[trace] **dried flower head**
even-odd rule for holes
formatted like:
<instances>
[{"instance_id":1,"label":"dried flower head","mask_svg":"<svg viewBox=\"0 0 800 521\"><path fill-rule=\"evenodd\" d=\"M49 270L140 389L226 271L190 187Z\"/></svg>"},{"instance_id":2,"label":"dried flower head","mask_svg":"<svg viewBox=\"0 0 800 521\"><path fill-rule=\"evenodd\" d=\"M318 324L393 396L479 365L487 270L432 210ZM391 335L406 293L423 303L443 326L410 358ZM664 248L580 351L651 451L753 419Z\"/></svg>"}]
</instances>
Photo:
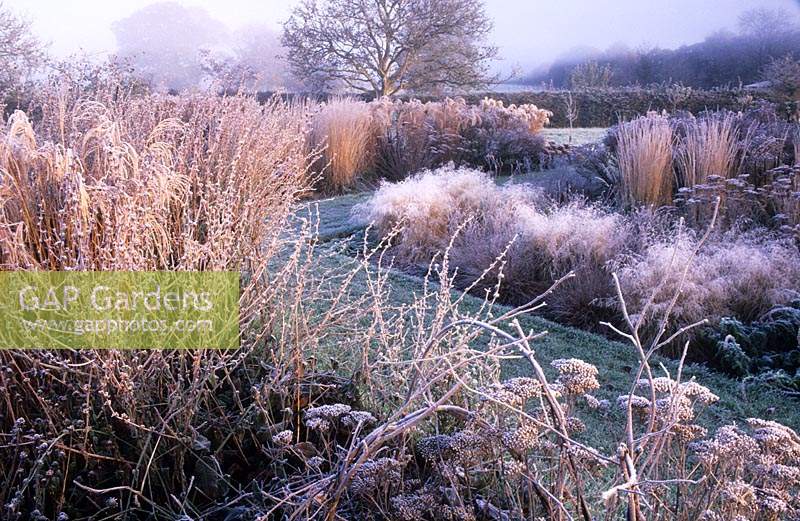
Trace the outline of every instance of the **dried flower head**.
<instances>
[{"instance_id":1,"label":"dried flower head","mask_svg":"<svg viewBox=\"0 0 800 521\"><path fill-rule=\"evenodd\" d=\"M394 458L386 457L368 460L359 466L350 484L350 489L353 494L358 495L368 495L381 486L388 487L400 482L401 472L404 464Z\"/></svg>"},{"instance_id":2,"label":"dried flower head","mask_svg":"<svg viewBox=\"0 0 800 521\"><path fill-rule=\"evenodd\" d=\"M552 361L551 364L558 372L559 376L555 383L561 384L564 394L577 396L585 394L599 388L599 382L597 381L598 371L594 365L589 364L582 360L572 358L570 359L557 359Z\"/></svg>"},{"instance_id":3,"label":"dried flower head","mask_svg":"<svg viewBox=\"0 0 800 521\"><path fill-rule=\"evenodd\" d=\"M290 430L283 430L273 436L272 440L276 445L285 446L289 445L293 439L293 432Z\"/></svg>"}]
</instances>

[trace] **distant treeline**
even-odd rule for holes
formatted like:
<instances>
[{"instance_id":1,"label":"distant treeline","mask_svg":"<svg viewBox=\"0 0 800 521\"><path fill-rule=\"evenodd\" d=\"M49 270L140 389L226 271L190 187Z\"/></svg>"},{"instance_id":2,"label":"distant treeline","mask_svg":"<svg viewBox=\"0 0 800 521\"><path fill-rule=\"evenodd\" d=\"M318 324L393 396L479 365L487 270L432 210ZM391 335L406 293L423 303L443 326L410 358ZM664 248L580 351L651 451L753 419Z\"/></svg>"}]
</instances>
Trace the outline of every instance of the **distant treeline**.
<instances>
[{"instance_id":1,"label":"distant treeline","mask_svg":"<svg viewBox=\"0 0 800 521\"><path fill-rule=\"evenodd\" d=\"M613 48L601 53L560 59L545 70L534 73L524 79L523 83L533 85L546 85L558 88L573 88L586 85L586 81L598 81L606 84L596 86L622 86L681 83L688 86L707 89L723 86L733 87L755 83L762 80L762 70L770 60L792 54L800 60L800 31L788 21L783 21L781 25L752 31L742 34L722 32L710 36L703 42L674 49L641 49Z\"/></svg>"}]
</instances>

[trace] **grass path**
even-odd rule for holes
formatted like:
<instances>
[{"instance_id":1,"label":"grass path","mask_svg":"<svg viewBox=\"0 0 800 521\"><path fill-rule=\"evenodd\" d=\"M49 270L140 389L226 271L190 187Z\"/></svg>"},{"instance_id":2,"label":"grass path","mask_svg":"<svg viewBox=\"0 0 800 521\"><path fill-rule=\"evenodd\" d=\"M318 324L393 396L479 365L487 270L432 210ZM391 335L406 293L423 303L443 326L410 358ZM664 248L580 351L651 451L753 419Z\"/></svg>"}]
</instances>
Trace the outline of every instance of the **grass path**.
<instances>
[{"instance_id":1,"label":"grass path","mask_svg":"<svg viewBox=\"0 0 800 521\"><path fill-rule=\"evenodd\" d=\"M617 395L627 394L638 361L631 346L584 331L558 324L536 316L526 315L521 320L523 328L549 332L546 336L536 344L537 355L544 366L556 358L579 358L598 366L601 388L595 395L615 402ZM740 422L749 417L759 417L779 421L796 429L800 428L800 407L797 402L766 386L746 385L699 365L691 365L684 369L685 380L696 376L698 381L720 396L720 401L703 413L701 420L710 430L724 423ZM353 206L368 199L369 193L361 193L321 200L305 205L305 212L312 206L319 219L319 232L325 251L325 262L328 267L347 264L353 260L343 252L343 244L361 235L363 229L351 221L350 213ZM621 433L621 415L617 410L607 414L586 418L601 425L600 429L590 429L598 446L611 448ZM421 288L422 279L392 269L389 276L393 300L399 303L410 303ZM503 368L505 377L530 375L528 363L512 361ZM674 361L664 358L657 358L652 362L657 375L663 375L661 364L674 375L676 365ZM467 313L478 310L482 302L480 298L468 296L463 300L463 311ZM357 279L353 282L356 290L365 283ZM501 306L494 309L497 313L507 308Z\"/></svg>"}]
</instances>

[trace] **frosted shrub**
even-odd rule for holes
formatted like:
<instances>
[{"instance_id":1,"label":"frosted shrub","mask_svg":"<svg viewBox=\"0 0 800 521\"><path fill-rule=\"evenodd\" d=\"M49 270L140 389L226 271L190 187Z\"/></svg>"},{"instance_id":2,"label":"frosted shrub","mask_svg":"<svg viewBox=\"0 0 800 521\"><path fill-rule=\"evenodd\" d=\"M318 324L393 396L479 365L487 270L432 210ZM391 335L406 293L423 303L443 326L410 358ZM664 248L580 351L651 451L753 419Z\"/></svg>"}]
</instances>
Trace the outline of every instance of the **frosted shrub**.
<instances>
[{"instance_id":1,"label":"frosted shrub","mask_svg":"<svg viewBox=\"0 0 800 521\"><path fill-rule=\"evenodd\" d=\"M673 313L676 320L682 323L692 323L705 318L717 320L723 317L735 317L745 321L757 320L763 313L800 295L800 257L796 248L788 242L755 231L738 237L733 232L714 238L699 251L697 259L688 270L684 280L681 268L697 247L697 239L688 232L681 233L676 239L660 239L649 244L645 252L623 262L624 266L619 273L622 290L629 298L633 312L640 308L651 292L656 291L650 312L655 316L666 309L676 288L683 281L683 287ZM644 320L649 324L653 317L648 315Z\"/></svg>"},{"instance_id":2,"label":"frosted shrub","mask_svg":"<svg viewBox=\"0 0 800 521\"><path fill-rule=\"evenodd\" d=\"M450 263L458 269L465 286L479 279L478 287L487 289L497 287L505 301L521 304L544 291L556 280L572 271L577 272L578 277L563 284L548 299L547 313L571 323L593 326L599 317L595 314L604 310L594 305L594 300L610 295L610 275L604 266L625 248L629 227L624 217L578 200L559 206L528 193L525 199L503 198L503 205L481 219L467 225L455 241L450 252ZM489 273L482 273L492 266Z\"/></svg>"},{"instance_id":3,"label":"frosted shrub","mask_svg":"<svg viewBox=\"0 0 800 521\"><path fill-rule=\"evenodd\" d=\"M551 113L533 105L511 106L507 107L500 101L492 100L487 98L478 106L473 108L475 123L465 129L464 134L470 162L495 171L529 171L539 163L544 152L544 141L537 133L549 120Z\"/></svg>"},{"instance_id":4,"label":"frosted shrub","mask_svg":"<svg viewBox=\"0 0 800 521\"><path fill-rule=\"evenodd\" d=\"M488 98L484 98L479 106L481 118L485 119L489 118L494 121L494 125L498 127L505 126L510 126L510 121L519 121L524 122L531 133L535 133L539 131L548 124L553 113L547 110L541 109L535 105L531 104L525 104L519 105L512 104L506 107L502 101Z\"/></svg>"},{"instance_id":5,"label":"frosted shrub","mask_svg":"<svg viewBox=\"0 0 800 521\"><path fill-rule=\"evenodd\" d=\"M400 227L400 234L397 240L397 250L400 256L411 261L428 261L446 246L457 227L467 218L481 212L489 212L502 202L493 181L479 171L447 167L432 171L426 171L398 183L392 184L384 182L368 202L355 208L355 216L365 222L374 222L382 234L387 235L396 227Z\"/></svg>"},{"instance_id":6,"label":"frosted shrub","mask_svg":"<svg viewBox=\"0 0 800 521\"><path fill-rule=\"evenodd\" d=\"M550 309L566 318L579 315L578 310L586 311L598 297L609 296L609 276L604 266L624 249L630 228L625 217L578 200L561 206L548 202L538 193L516 186L498 187L482 172L449 167L423 173L398 184L385 183L371 199L356 210L357 218L376 224L382 235L389 235L397 227L399 231L394 243L396 255L405 262L427 263L449 246L449 264L456 269L460 285L487 289L497 287L505 300L521 303L543 291L557 279L574 270L580 274L581 284L566 283L550 300Z\"/></svg>"},{"instance_id":7,"label":"frosted shrub","mask_svg":"<svg viewBox=\"0 0 800 521\"><path fill-rule=\"evenodd\" d=\"M378 138L377 149L379 174L391 180L398 180L427 168L435 168L450 162L460 165L480 166L497 169L529 169L536 165L544 148L543 140L538 135L539 130L548 123L551 113L534 105L504 106L502 102L486 99L478 106L468 105L463 98L447 99L439 102L404 101L383 99L371 103Z\"/></svg>"}]
</instances>

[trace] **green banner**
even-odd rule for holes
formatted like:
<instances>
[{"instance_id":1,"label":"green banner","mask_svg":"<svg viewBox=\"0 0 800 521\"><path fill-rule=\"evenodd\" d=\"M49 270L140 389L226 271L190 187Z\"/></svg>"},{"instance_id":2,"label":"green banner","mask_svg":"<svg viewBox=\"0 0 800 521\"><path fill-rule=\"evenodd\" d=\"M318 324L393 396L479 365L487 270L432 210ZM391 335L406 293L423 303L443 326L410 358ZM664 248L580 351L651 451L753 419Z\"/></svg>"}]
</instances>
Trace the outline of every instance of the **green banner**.
<instances>
[{"instance_id":1,"label":"green banner","mask_svg":"<svg viewBox=\"0 0 800 521\"><path fill-rule=\"evenodd\" d=\"M0 349L194 349L234 349L239 347L239 274L234 272L30 272L0 272Z\"/></svg>"}]
</instances>

